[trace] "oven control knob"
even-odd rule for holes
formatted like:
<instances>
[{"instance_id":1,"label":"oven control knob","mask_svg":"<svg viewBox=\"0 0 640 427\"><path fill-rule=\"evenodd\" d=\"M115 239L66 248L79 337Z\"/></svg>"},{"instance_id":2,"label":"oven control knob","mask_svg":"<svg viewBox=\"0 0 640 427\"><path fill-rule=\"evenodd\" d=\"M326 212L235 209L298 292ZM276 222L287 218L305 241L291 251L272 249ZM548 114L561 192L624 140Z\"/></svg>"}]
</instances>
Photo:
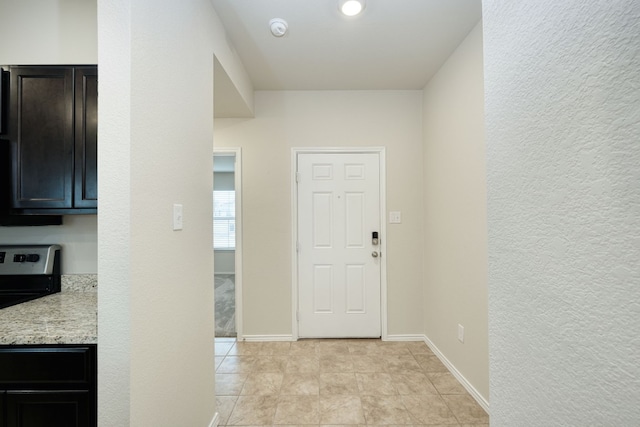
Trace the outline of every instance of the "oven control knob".
<instances>
[{"instance_id":1,"label":"oven control knob","mask_svg":"<svg viewBox=\"0 0 640 427\"><path fill-rule=\"evenodd\" d=\"M27 254L26 257L26 261L29 262L35 262L39 261L40 257L40 255L38 254Z\"/></svg>"},{"instance_id":2,"label":"oven control knob","mask_svg":"<svg viewBox=\"0 0 640 427\"><path fill-rule=\"evenodd\" d=\"M17 262L21 263L26 261L26 255L24 254L15 254L13 260L13 262Z\"/></svg>"}]
</instances>

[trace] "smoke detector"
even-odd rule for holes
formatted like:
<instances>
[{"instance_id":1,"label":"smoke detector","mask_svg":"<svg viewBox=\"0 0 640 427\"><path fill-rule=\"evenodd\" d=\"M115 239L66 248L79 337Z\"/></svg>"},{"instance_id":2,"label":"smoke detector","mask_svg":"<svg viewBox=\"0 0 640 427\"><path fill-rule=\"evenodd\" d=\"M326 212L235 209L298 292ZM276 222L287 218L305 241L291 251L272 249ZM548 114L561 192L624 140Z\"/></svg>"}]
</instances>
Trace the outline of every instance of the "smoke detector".
<instances>
[{"instance_id":1,"label":"smoke detector","mask_svg":"<svg viewBox=\"0 0 640 427\"><path fill-rule=\"evenodd\" d=\"M286 21L282 19L278 18L274 18L269 21L270 30L273 36L278 37L283 37L287 33L288 29L288 25Z\"/></svg>"}]
</instances>

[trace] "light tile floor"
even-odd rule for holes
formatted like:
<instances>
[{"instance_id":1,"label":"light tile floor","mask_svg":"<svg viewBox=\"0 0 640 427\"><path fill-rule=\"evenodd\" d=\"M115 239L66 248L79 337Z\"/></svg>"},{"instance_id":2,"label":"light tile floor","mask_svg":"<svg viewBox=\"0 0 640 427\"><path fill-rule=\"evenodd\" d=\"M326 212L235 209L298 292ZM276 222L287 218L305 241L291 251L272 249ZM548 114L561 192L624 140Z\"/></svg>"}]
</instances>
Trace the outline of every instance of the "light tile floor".
<instances>
[{"instance_id":1,"label":"light tile floor","mask_svg":"<svg viewBox=\"0 0 640 427\"><path fill-rule=\"evenodd\" d=\"M263 426L268 425L427 425L431 426L488 427L490 418L423 342L385 342L378 340L302 340L295 342L236 342L234 338L216 338L216 399L221 425Z\"/></svg>"}]
</instances>

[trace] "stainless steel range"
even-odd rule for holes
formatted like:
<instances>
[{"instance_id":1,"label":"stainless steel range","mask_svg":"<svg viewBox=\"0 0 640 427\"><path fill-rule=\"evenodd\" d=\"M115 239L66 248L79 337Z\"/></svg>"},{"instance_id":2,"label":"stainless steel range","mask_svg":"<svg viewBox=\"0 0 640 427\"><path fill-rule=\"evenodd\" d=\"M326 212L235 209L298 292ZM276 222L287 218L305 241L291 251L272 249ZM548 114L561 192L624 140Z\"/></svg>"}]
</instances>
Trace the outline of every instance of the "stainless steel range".
<instances>
[{"instance_id":1,"label":"stainless steel range","mask_svg":"<svg viewBox=\"0 0 640 427\"><path fill-rule=\"evenodd\" d=\"M61 291L61 246L53 244L54 245L0 245L0 308L4 308Z\"/></svg>"}]
</instances>

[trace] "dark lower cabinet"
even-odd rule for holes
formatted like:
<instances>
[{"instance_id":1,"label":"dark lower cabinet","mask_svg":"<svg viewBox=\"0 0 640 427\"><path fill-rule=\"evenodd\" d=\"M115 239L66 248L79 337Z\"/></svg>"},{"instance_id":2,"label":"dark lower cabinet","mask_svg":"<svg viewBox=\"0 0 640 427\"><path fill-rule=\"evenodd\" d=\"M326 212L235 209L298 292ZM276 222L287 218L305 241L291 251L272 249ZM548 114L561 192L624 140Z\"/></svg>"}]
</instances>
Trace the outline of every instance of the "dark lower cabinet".
<instances>
[{"instance_id":1,"label":"dark lower cabinet","mask_svg":"<svg viewBox=\"0 0 640 427\"><path fill-rule=\"evenodd\" d=\"M89 406L90 400L89 391L68 391L10 391L6 393L6 427L78 427L91 426Z\"/></svg>"},{"instance_id":2,"label":"dark lower cabinet","mask_svg":"<svg viewBox=\"0 0 640 427\"><path fill-rule=\"evenodd\" d=\"M92 345L16 345L14 346L0 346L0 427L96 427L97 421L97 347Z\"/></svg>"}]
</instances>

